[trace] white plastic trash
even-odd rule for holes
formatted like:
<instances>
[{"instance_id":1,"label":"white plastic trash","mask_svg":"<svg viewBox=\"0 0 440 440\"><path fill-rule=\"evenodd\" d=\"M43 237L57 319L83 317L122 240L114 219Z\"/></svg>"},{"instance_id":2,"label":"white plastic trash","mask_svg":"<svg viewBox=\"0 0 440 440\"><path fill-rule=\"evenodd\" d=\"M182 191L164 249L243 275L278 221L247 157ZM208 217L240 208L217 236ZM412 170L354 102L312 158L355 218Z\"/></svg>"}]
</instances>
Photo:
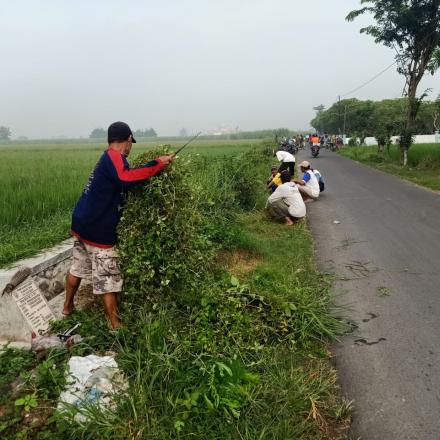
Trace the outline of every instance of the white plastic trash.
<instances>
[{"instance_id":1,"label":"white plastic trash","mask_svg":"<svg viewBox=\"0 0 440 440\"><path fill-rule=\"evenodd\" d=\"M127 383L119 369L115 359L111 356L102 356L90 355L85 357L73 356L68 362L69 370L67 380L67 389L60 394L58 406L58 410L62 411L68 406L72 405L78 408L78 412L75 416L75 420L79 422L87 420L87 411L80 411L90 405L98 405L105 408L111 408L113 401L112 396L117 393L123 392L127 387Z\"/></svg>"}]
</instances>

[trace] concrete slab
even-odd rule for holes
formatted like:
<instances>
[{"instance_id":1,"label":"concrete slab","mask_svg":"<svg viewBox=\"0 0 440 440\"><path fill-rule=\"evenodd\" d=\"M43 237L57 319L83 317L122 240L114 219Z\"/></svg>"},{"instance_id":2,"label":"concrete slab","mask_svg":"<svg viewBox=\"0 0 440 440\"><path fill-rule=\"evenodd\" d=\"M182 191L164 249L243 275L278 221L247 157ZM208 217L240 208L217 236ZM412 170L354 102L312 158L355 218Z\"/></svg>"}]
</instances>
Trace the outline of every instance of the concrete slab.
<instances>
[{"instance_id":1,"label":"concrete slab","mask_svg":"<svg viewBox=\"0 0 440 440\"><path fill-rule=\"evenodd\" d=\"M9 343L14 346L30 348L32 332L11 295L0 296L0 346ZM21 260L13 264L8 268L0 270L0 293L8 283L19 267L30 267L32 270L32 276L36 275L50 267L54 266L65 260L71 256L72 250L73 239L68 239L54 247L43 251L37 256ZM58 297L64 298L64 291Z\"/></svg>"}]
</instances>

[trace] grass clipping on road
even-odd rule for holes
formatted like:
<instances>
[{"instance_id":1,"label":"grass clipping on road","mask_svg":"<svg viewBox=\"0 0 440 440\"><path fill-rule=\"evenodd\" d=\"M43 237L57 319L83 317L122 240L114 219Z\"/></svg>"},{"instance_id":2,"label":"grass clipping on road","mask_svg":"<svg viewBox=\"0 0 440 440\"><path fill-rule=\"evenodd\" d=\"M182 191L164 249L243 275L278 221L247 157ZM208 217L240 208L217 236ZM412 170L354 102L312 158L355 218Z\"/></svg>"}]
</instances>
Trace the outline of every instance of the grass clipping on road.
<instances>
[{"instance_id":1,"label":"grass clipping on road","mask_svg":"<svg viewBox=\"0 0 440 440\"><path fill-rule=\"evenodd\" d=\"M130 384L127 395L118 396L115 411L85 409L90 421L79 424L63 415L52 417L51 424L39 433L41 440L54 438L62 432L65 439L159 439L182 438L219 439L344 439L349 416L349 407L338 395L335 371L329 368L327 342L347 329L344 323L331 315L328 279L317 273L314 265L311 236L304 222L290 228L267 220L260 208L265 195L261 190L270 159L257 150L234 159L215 160L201 166L200 160L178 160L169 170L129 196L120 227L120 250L127 291L122 307L123 328L112 336L97 324L96 311L78 314L64 322L83 320L83 329L94 329L95 338L92 343L74 348L84 354L112 349ZM252 258L253 262L236 272L227 264L238 263L236 254ZM235 256L228 260L227 253Z\"/></svg>"}]
</instances>

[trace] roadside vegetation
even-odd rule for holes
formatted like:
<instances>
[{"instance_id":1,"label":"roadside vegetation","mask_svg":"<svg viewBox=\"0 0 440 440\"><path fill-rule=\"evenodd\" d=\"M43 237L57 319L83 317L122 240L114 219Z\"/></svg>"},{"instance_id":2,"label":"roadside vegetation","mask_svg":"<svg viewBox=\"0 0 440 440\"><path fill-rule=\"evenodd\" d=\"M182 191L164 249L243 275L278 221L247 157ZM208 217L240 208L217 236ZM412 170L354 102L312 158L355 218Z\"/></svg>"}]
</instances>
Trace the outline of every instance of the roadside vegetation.
<instances>
[{"instance_id":1,"label":"roadside vegetation","mask_svg":"<svg viewBox=\"0 0 440 440\"><path fill-rule=\"evenodd\" d=\"M408 101L404 98L390 99L386 99L378 101L368 100L361 100L354 98L347 98L335 103L327 109L323 106L319 108L315 117L310 123L316 130L331 133L337 133L341 127L341 119L345 117L345 128L346 134L350 137L356 137L363 138L371 136L376 136L381 129L386 128L386 134L390 136L399 134L401 128L405 121L405 116L404 111ZM415 134L423 134L434 133L438 128L440 121L440 98L432 101L428 101L421 102L415 122L414 131Z\"/></svg>"},{"instance_id":2,"label":"roadside vegetation","mask_svg":"<svg viewBox=\"0 0 440 440\"><path fill-rule=\"evenodd\" d=\"M0 268L19 259L34 254L43 248L52 246L69 236L71 212L96 162L106 147L104 142L98 143L49 143L43 144L29 142L0 147L0 185L2 189L2 196L0 200ZM216 157L233 154L255 147L259 142L222 141L224 142L203 141L189 147L188 151L211 157ZM133 150L134 157L143 150L151 148L154 143L138 143ZM172 144L181 146L181 141Z\"/></svg>"},{"instance_id":3,"label":"roadside vegetation","mask_svg":"<svg viewBox=\"0 0 440 440\"><path fill-rule=\"evenodd\" d=\"M54 323L54 328L66 328L76 322L82 322L81 333L85 341L69 349L52 349L39 361L30 353L10 349L0 353L0 372L5 372L0 403L0 435L14 440L35 438L39 440L72 439L246 439L345 439L351 405L340 398L335 372L329 364L328 342L347 331L347 326L332 308L329 279L315 270L312 239L305 221L290 228L267 219L264 212L265 180L272 161L269 147L215 160L208 157L186 156L178 159L167 172L131 194L119 229L121 262L126 282L121 309L124 328L109 333L100 307L75 313L62 322ZM101 354L112 351L129 384L127 392L116 397L116 409L71 408L64 415L53 411L59 391L64 386L65 361L72 355ZM79 424L72 419L81 410L87 420ZM156 150L138 158L139 163L154 155Z\"/></svg>"},{"instance_id":4,"label":"roadside vegetation","mask_svg":"<svg viewBox=\"0 0 440 440\"><path fill-rule=\"evenodd\" d=\"M403 167L400 163L400 152L397 146L392 146L387 150L379 154L377 146L366 146L348 147L340 150L340 154L378 169L398 176L417 184L429 188L433 190L440 191L440 144L414 144L408 153L408 167Z\"/></svg>"}]
</instances>

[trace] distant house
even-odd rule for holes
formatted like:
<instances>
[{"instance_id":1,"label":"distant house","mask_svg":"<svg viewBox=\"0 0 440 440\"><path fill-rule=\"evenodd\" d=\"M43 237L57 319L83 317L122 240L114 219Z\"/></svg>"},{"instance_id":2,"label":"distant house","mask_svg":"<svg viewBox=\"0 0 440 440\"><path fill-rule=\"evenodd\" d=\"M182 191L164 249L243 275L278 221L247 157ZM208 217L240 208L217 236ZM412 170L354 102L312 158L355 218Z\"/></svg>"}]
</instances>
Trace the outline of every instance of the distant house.
<instances>
[{"instance_id":1,"label":"distant house","mask_svg":"<svg viewBox=\"0 0 440 440\"><path fill-rule=\"evenodd\" d=\"M238 126L234 128L227 124L221 124L218 128L214 129L207 130L206 133L209 135L214 136L218 136L232 134L236 133L239 131Z\"/></svg>"}]
</instances>

